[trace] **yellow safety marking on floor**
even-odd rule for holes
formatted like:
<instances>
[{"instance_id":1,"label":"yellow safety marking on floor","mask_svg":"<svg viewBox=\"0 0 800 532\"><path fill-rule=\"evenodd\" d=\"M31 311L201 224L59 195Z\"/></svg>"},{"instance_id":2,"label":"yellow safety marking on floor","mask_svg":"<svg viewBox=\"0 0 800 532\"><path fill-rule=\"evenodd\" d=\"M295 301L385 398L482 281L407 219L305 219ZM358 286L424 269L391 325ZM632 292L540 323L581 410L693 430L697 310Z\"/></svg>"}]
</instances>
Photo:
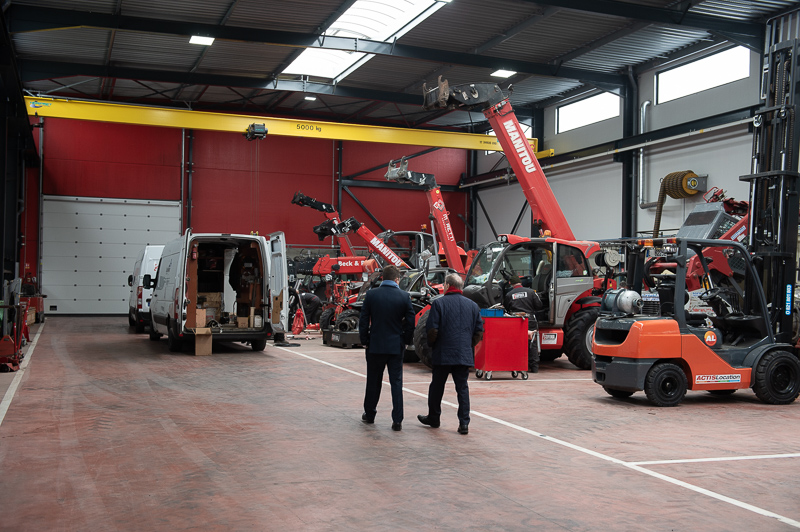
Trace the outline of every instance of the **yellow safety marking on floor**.
<instances>
[{"instance_id":1,"label":"yellow safety marking on floor","mask_svg":"<svg viewBox=\"0 0 800 532\"><path fill-rule=\"evenodd\" d=\"M495 136L479 134L339 123L298 119L206 112L183 109L61 99L24 97L29 116L48 117L153 126L244 133L251 123L265 124L268 136L274 135L349 141L374 142L393 144L479 150L503 151ZM553 156L554 150L546 150L536 153L539 159ZM535 151L538 145L537 139L528 139Z\"/></svg>"},{"instance_id":2,"label":"yellow safety marking on floor","mask_svg":"<svg viewBox=\"0 0 800 532\"><path fill-rule=\"evenodd\" d=\"M677 479L642 467L635 462L629 462L558 439L474 410L470 410L470 416L479 417L518 431L600 459L658 479L695 492L772 519L796 528L800 528L800 521L795 520L759 507L750 504ZM277 348L299 356L300 356L361 377L366 378L363 374L330 363L283 347ZM427 394L404 388L404 391L427 399ZM459 405L446 401L442 401L443 405L457 408ZM385 380L384 384L389 384Z\"/></svg>"}]
</instances>

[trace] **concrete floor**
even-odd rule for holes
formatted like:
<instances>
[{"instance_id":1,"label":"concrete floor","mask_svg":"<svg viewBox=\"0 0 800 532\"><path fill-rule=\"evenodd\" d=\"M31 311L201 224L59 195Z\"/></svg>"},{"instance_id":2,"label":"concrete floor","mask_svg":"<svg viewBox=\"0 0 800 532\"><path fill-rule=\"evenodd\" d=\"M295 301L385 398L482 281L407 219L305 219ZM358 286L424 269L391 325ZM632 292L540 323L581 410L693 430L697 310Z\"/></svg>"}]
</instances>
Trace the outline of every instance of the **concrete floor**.
<instances>
[{"instance_id":1,"label":"concrete floor","mask_svg":"<svg viewBox=\"0 0 800 532\"><path fill-rule=\"evenodd\" d=\"M524 381L497 372L492 382L470 380L473 413L469 436L456 434L455 395L449 384L441 429L430 429L416 422L416 414L425 412L429 370L418 364L405 365L405 421L401 432L391 431L389 386L384 389L375 425L361 424L365 363L362 351L323 347L319 338L294 340L297 346L254 352L240 344L215 344L213 357L168 353L165 340L154 342L129 330L126 317L52 317L32 328L33 343L26 347L28 364L21 372L0 375L0 385L11 386L0 408L0 488L4 496L0 530L532 530L790 530L800 527L800 402L786 406L765 406L748 390L726 398L691 392L678 408L653 408L640 393L624 401L611 398L583 372L559 359Z\"/></svg>"}]
</instances>

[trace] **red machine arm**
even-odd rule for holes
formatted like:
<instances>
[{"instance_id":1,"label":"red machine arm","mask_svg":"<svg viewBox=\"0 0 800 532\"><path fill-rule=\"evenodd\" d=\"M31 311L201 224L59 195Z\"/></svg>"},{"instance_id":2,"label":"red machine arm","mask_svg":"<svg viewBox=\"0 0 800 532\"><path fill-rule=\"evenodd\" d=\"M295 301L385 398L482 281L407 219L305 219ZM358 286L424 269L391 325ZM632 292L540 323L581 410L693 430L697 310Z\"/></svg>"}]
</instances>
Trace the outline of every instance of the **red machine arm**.
<instances>
[{"instance_id":1,"label":"red machine arm","mask_svg":"<svg viewBox=\"0 0 800 532\"><path fill-rule=\"evenodd\" d=\"M335 235L340 237L352 231L356 232L366 243L369 249L376 254L386 260L389 264L393 264L400 268L411 269L408 265L378 237L362 223L352 217L346 220L337 224L326 223L314 228L315 232L321 236L325 233L325 236Z\"/></svg>"},{"instance_id":2,"label":"red machine arm","mask_svg":"<svg viewBox=\"0 0 800 532\"><path fill-rule=\"evenodd\" d=\"M434 175L407 171L407 159L403 156L395 167L395 161L389 161L389 167L385 176L387 180L412 184L424 187L426 191L430 212L449 267L453 268L463 277L466 273L461 256L461 252L457 244L449 219L449 213L446 209L440 188L436 183Z\"/></svg>"},{"instance_id":3,"label":"red machine arm","mask_svg":"<svg viewBox=\"0 0 800 532\"><path fill-rule=\"evenodd\" d=\"M436 108L481 107L484 114L492 126L511 166L522 188L531 210L532 222L543 230L549 230L553 237L574 241L574 235L550 187L533 150L523 133L519 123L508 99L496 84L488 83L467 84L451 87L439 78L438 87L430 90L424 87L425 97L424 109Z\"/></svg>"},{"instance_id":4,"label":"red machine arm","mask_svg":"<svg viewBox=\"0 0 800 532\"><path fill-rule=\"evenodd\" d=\"M322 202L307 196L298 191L293 198L291 203L297 205L310 207L323 213L329 221L314 228L320 239L321 240L331 235L318 231L317 228L326 226L326 224L330 224L334 225L339 223L338 214L332 204ZM340 234L331 233L337 237L343 254L347 256L355 256L356 254L346 234Z\"/></svg>"}]
</instances>

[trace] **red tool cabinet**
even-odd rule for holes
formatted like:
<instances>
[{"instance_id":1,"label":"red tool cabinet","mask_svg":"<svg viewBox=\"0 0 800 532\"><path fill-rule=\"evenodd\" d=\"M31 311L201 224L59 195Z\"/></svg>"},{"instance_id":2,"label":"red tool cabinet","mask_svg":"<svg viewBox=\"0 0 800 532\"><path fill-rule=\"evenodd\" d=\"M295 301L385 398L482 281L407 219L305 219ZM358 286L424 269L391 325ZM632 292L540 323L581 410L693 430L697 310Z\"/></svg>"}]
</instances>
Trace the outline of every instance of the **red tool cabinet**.
<instances>
[{"instance_id":1,"label":"red tool cabinet","mask_svg":"<svg viewBox=\"0 0 800 532\"><path fill-rule=\"evenodd\" d=\"M511 371L513 379L519 376L523 379L528 379L528 318L512 317L483 317L484 333L483 340L476 346L475 361L476 377L491 380L493 371Z\"/></svg>"}]
</instances>

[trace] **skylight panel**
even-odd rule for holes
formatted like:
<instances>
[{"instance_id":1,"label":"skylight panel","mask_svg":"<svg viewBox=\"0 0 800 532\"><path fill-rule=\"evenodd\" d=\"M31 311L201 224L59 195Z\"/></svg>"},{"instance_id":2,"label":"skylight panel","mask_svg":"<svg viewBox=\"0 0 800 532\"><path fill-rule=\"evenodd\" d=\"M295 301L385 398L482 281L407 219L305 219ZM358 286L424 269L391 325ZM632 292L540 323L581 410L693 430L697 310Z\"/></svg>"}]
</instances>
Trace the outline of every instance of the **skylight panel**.
<instances>
[{"instance_id":1,"label":"skylight panel","mask_svg":"<svg viewBox=\"0 0 800 532\"><path fill-rule=\"evenodd\" d=\"M327 36L346 37L388 42L403 35L446 4L439 0L358 0L346 11L323 33ZM373 56L363 53L312 48L307 48L282 72L286 74L312 76L339 81Z\"/></svg>"}]
</instances>

